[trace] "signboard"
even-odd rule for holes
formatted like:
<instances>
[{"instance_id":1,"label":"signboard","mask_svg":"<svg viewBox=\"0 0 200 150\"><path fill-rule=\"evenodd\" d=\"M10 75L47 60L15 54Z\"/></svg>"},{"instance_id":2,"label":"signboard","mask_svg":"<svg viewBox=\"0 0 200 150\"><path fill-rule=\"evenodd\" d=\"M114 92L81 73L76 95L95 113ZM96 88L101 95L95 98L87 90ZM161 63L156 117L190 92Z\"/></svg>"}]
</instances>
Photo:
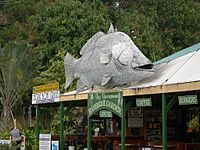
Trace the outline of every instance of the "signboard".
<instances>
[{"instance_id":1,"label":"signboard","mask_svg":"<svg viewBox=\"0 0 200 150\"><path fill-rule=\"evenodd\" d=\"M151 98L137 98L136 101L136 107L151 107L152 106L152 102Z\"/></svg>"},{"instance_id":2,"label":"signboard","mask_svg":"<svg viewBox=\"0 0 200 150\"><path fill-rule=\"evenodd\" d=\"M100 117L103 118L112 118L113 117L112 112L111 112L107 110L101 110L99 113Z\"/></svg>"},{"instance_id":3,"label":"signboard","mask_svg":"<svg viewBox=\"0 0 200 150\"><path fill-rule=\"evenodd\" d=\"M39 150L51 150L51 134L40 134L39 137Z\"/></svg>"},{"instance_id":4,"label":"signboard","mask_svg":"<svg viewBox=\"0 0 200 150\"><path fill-rule=\"evenodd\" d=\"M59 150L59 141L52 141L52 149L50 150Z\"/></svg>"},{"instance_id":5,"label":"signboard","mask_svg":"<svg viewBox=\"0 0 200 150\"><path fill-rule=\"evenodd\" d=\"M140 150L152 150L152 148L150 147L142 147L142 149Z\"/></svg>"},{"instance_id":6,"label":"signboard","mask_svg":"<svg viewBox=\"0 0 200 150\"><path fill-rule=\"evenodd\" d=\"M0 140L0 144L7 144L7 145L11 144L11 140Z\"/></svg>"},{"instance_id":7,"label":"signboard","mask_svg":"<svg viewBox=\"0 0 200 150\"><path fill-rule=\"evenodd\" d=\"M49 84L37 86L33 87L33 94L44 92L52 91L60 89L59 88L59 83L51 83L53 84Z\"/></svg>"},{"instance_id":8,"label":"signboard","mask_svg":"<svg viewBox=\"0 0 200 150\"><path fill-rule=\"evenodd\" d=\"M57 83L53 83L55 84L49 84L33 87L32 102L32 104L50 103L54 102L58 102L59 100L60 93L59 88L59 84Z\"/></svg>"},{"instance_id":9,"label":"signboard","mask_svg":"<svg viewBox=\"0 0 200 150\"><path fill-rule=\"evenodd\" d=\"M179 104L180 105L187 105L198 104L197 95L186 95L184 96L178 96Z\"/></svg>"},{"instance_id":10,"label":"signboard","mask_svg":"<svg viewBox=\"0 0 200 150\"><path fill-rule=\"evenodd\" d=\"M129 110L128 111L128 127L131 128L138 128L143 127L143 112L142 112L141 108L133 108Z\"/></svg>"},{"instance_id":11,"label":"signboard","mask_svg":"<svg viewBox=\"0 0 200 150\"><path fill-rule=\"evenodd\" d=\"M90 93L88 96L88 113L89 117L93 115L96 112L102 109L107 109L118 115L118 116L122 117L122 102L123 104L122 92L111 92L109 93Z\"/></svg>"}]
</instances>

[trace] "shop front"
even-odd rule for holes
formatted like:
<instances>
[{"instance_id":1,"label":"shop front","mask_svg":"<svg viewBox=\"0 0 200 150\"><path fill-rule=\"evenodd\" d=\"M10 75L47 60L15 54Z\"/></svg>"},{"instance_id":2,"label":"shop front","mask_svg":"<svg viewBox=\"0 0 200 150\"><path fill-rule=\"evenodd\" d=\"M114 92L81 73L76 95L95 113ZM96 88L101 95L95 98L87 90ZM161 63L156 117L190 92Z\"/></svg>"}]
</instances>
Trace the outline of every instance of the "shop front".
<instances>
[{"instance_id":1,"label":"shop front","mask_svg":"<svg viewBox=\"0 0 200 150\"><path fill-rule=\"evenodd\" d=\"M200 68L200 43L177 53L155 63L155 74L151 77L147 79L135 82L132 86L119 88L119 90L103 90L93 91L89 90L78 93L75 91L61 95L59 100L61 124L60 129L60 149L63 150L64 139L63 130L64 125L62 122L64 106L68 105L68 103L72 103L77 106L82 102L88 110L88 123L86 127L88 131L84 138L87 142L87 148L90 150L120 150L139 149L143 150L158 149L166 150L168 149L185 150L189 149L200 148L199 133L199 109L200 73L197 68ZM189 128L192 128L192 132L190 132Z\"/></svg>"}]
</instances>

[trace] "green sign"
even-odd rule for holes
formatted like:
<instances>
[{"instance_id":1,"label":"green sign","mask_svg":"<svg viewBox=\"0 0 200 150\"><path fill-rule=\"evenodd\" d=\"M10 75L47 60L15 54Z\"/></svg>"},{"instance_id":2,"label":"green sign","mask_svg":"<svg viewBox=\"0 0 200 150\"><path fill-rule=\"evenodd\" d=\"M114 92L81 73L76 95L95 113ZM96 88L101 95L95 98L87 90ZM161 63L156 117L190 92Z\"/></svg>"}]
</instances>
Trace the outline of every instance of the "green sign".
<instances>
[{"instance_id":1,"label":"green sign","mask_svg":"<svg viewBox=\"0 0 200 150\"><path fill-rule=\"evenodd\" d=\"M185 105L198 104L197 95L186 95L184 96L178 96L179 104L180 105Z\"/></svg>"},{"instance_id":2,"label":"green sign","mask_svg":"<svg viewBox=\"0 0 200 150\"><path fill-rule=\"evenodd\" d=\"M123 104L122 92L112 92L108 93L90 93L88 96L88 113L89 117L93 115L96 112L100 110L105 109L109 110L114 113L121 117L122 117L122 102Z\"/></svg>"},{"instance_id":3,"label":"green sign","mask_svg":"<svg viewBox=\"0 0 200 150\"><path fill-rule=\"evenodd\" d=\"M103 118L112 118L113 117L112 112L111 112L107 110L101 110L99 113L100 117Z\"/></svg>"},{"instance_id":4,"label":"green sign","mask_svg":"<svg viewBox=\"0 0 200 150\"><path fill-rule=\"evenodd\" d=\"M152 103L151 98L137 98L136 101L136 107L151 107L152 105Z\"/></svg>"}]
</instances>

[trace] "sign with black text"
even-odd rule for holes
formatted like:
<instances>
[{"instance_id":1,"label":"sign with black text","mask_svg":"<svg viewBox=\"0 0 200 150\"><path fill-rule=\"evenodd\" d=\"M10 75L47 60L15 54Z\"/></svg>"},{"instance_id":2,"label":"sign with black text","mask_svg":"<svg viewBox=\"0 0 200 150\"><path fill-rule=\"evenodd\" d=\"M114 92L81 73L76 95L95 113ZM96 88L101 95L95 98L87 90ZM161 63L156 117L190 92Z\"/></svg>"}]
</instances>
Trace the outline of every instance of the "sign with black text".
<instances>
[{"instance_id":1,"label":"sign with black text","mask_svg":"<svg viewBox=\"0 0 200 150\"><path fill-rule=\"evenodd\" d=\"M38 86L33 87L32 102L32 104L36 104L49 103L58 102L59 100L60 93L59 88L59 84L57 83L52 83L54 84L49 84Z\"/></svg>"},{"instance_id":2,"label":"sign with black text","mask_svg":"<svg viewBox=\"0 0 200 150\"><path fill-rule=\"evenodd\" d=\"M51 150L51 134L40 134L39 137L39 150Z\"/></svg>"}]
</instances>

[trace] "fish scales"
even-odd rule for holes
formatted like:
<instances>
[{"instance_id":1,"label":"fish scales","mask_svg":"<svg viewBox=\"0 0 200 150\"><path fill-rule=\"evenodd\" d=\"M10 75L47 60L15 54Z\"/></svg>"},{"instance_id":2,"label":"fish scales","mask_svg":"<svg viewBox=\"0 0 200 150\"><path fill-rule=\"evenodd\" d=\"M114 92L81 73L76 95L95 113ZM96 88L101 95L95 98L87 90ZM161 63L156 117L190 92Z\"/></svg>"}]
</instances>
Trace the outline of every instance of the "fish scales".
<instances>
[{"instance_id":1,"label":"fish scales","mask_svg":"<svg viewBox=\"0 0 200 150\"><path fill-rule=\"evenodd\" d=\"M103 87L112 88L116 86L120 86L134 82L136 80L140 80L151 76L154 74L153 65L149 59L145 57L145 56L136 46L128 35L122 32L114 32L111 25L108 34L102 32L98 32L88 40L79 53L83 56L79 59L75 59L68 53L66 54L64 62L65 68L66 85L65 88L69 86L75 78L79 78L77 85L77 91L79 92L89 88L101 86Z\"/></svg>"}]
</instances>

